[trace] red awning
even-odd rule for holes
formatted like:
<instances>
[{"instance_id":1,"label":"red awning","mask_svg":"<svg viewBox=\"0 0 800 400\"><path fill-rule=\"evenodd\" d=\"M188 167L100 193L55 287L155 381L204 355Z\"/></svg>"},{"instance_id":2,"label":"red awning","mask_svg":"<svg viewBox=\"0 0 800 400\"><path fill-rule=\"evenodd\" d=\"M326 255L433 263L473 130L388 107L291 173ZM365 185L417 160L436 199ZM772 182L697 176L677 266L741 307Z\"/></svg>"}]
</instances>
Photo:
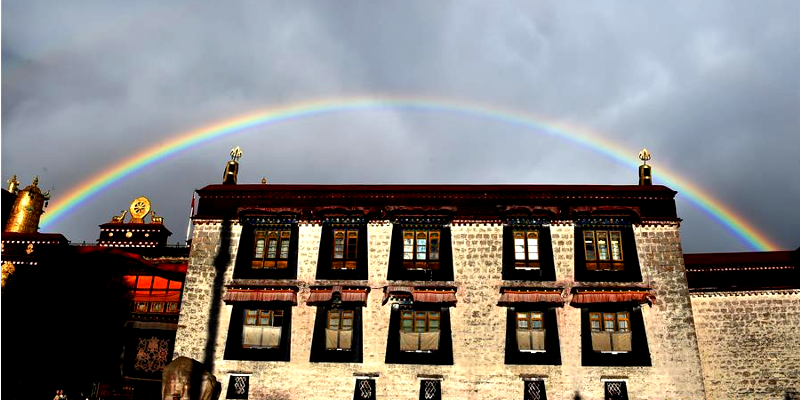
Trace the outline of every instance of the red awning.
<instances>
[{"instance_id":1,"label":"red awning","mask_svg":"<svg viewBox=\"0 0 800 400\"><path fill-rule=\"evenodd\" d=\"M292 289L228 289L224 299L227 302L235 302L250 301L263 302L280 301L291 302L295 305L297 305L297 292Z\"/></svg>"},{"instance_id":2,"label":"red awning","mask_svg":"<svg viewBox=\"0 0 800 400\"><path fill-rule=\"evenodd\" d=\"M456 293L456 289L451 287L423 287L401 286L386 286L384 290L383 304L386 304L391 294L397 294L409 296L414 302L429 303L448 303L455 304L457 301L455 293Z\"/></svg>"},{"instance_id":3,"label":"red awning","mask_svg":"<svg viewBox=\"0 0 800 400\"><path fill-rule=\"evenodd\" d=\"M561 296L561 292L553 290L503 290L498 305L501 306L512 306L519 303L545 303L559 306L563 306L564 300Z\"/></svg>"},{"instance_id":4,"label":"red awning","mask_svg":"<svg viewBox=\"0 0 800 400\"><path fill-rule=\"evenodd\" d=\"M457 301L456 295L454 289L448 290L441 290L418 288L413 291L412 295L414 302L433 303L448 303L455 304Z\"/></svg>"},{"instance_id":5,"label":"red awning","mask_svg":"<svg viewBox=\"0 0 800 400\"><path fill-rule=\"evenodd\" d=\"M651 304L655 300L655 296L649 292L637 291L583 291L574 294L571 301L573 305L600 303L632 302L641 304L646 303Z\"/></svg>"},{"instance_id":6,"label":"red awning","mask_svg":"<svg viewBox=\"0 0 800 400\"><path fill-rule=\"evenodd\" d=\"M332 288L312 288L310 296L307 300L307 304L312 305L331 301L335 293L339 294L342 302L357 302L365 305L367 300L369 289L367 288L343 288L340 286L335 286Z\"/></svg>"}]
</instances>

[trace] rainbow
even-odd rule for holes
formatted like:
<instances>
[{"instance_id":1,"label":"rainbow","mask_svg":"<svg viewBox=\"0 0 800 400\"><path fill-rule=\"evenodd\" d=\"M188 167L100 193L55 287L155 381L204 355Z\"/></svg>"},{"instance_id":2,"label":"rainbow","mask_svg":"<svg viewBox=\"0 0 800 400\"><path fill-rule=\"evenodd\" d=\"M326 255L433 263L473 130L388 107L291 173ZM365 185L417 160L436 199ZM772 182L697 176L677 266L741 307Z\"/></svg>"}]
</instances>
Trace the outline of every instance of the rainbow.
<instances>
[{"instance_id":1,"label":"rainbow","mask_svg":"<svg viewBox=\"0 0 800 400\"><path fill-rule=\"evenodd\" d=\"M311 100L275 107L240 116L184 133L132 156L82 182L55 201L41 219L41 227L46 228L68 215L73 210L91 199L113 184L175 154L201 145L218 138L242 132L260 126L329 113L378 110L400 110L440 112L483 118L533 130L567 140L593 150L634 169L639 165L633 156L638 152L623 148L615 143L585 129L554 121L550 121L524 113L473 103L426 97L406 97L368 96ZM683 193L689 201L718 223L727 229L731 234L754 250L767 251L780 249L773 241L720 201L677 174L659 167L657 177L666 185Z\"/></svg>"}]
</instances>

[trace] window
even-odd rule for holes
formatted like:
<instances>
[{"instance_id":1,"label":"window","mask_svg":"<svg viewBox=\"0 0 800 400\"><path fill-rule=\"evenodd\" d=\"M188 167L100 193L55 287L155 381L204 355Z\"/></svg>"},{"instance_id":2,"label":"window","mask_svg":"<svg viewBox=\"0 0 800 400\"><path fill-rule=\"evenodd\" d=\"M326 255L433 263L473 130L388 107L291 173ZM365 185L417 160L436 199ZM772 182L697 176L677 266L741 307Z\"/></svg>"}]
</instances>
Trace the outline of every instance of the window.
<instances>
[{"instance_id":1,"label":"window","mask_svg":"<svg viewBox=\"0 0 800 400\"><path fill-rule=\"evenodd\" d=\"M358 237L359 231L356 229L335 229L333 232L333 240L332 269L344 269L351 270L356 268L357 264Z\"/></svg>"},{"instance_id":2,"label":"window","mask_svg":"<svg viewBox=\"0 0 800 400\"><path fill-rule=\"evenodd\" d=\"M524 389L524 394L523 396L524 400L546 400L547 398L545 388L545 384L544 380L538 379L533 379L529 380L525 380Z\"/></svg>"},{"instance_id":3,"label":"window","mask_svg":"<svg viewBox=\"0 0 800 400\"><path fill-rule=\"evenodd\" d=\"M585 251L586 268L589 270L623 270L624 267L621 238L621 232L617 231L583 230L583 239Z\"/></svg>"},{"instance_id":4,"label":"window","mask_svg":"<svg viewBox=\"0 0 800 400\"><path fill-rule=\"evenodd\" d=\"M513 230L514 248L514 267L518 269L539 269L539 234L538 230Z\"/></svg>"},{"instance_id":5,"label":"window","mask_svg":"<svg viewBox=\"0 0 800 400\"><path fill-rule=\"evenodd\" d=\"M402 310L401 315L400 348L401 351L435 351L439 349L440 326L440 312L436 311L424 311Z\"/></svg>"},{"instance_id":6,"label":"window","mask_svg":"<svg viewBox=\"0 0 800 400\"><path fill-rule=\"evenodd\" d=\"M376 400L376 384L375 379L368 378L366 379L356 379L354 391L354 400Z\"/></svg>"},{"instance_id":7,"label":"window","mask_svg":"<svg viewBox=\"0 0 800 400\"><path fill-rule=\"evenodd\" d=\"M350 351L352 348L352 344L354 317L355 312L352 310L344 310L338 309L332 309L327 312L326 337L325 349L330 350L345 350Z\"/></svg>"},{"instance_id":8,"label":"window","mask_svg":"<svg viewBox=\"0 0 800 400\"><path fill-rule=\"evenodd\" d=\"M124 284L131 290L132 296L132 310L134 313L177 314L179 310L181 294L183 283L180 281L167 279L159 276L143 275L127 275L123 277Z\"/></svg>"},{"instance_id":9,"label":"window","mask_svg":"<svg viewBox=\"0 0 800 400\"><path fill-rule=\"evenodd\" d=\"M604 398L608 400L628 400L627 389L625 381L605 381L605 394Z\"/></svg>"},{"instance_id":10,"label":"window","mask_svg":"<svg viewBox=\"0 0 800 400\"><path fill-rule=\"evenodd\" d=\"M392 310L387 347L386 363L452 365L452 343L449 319L449 308L433 305L427 305L426 307L394 304Z\"/></svg>"},{"instance_id":11,"label":"window","mask_svg":"<svg viewBox=\"0 0 800 400\"><path fill-rule=\"evenodd\" d=\"M281 339L281 328L283 324L283 310L244 309L245 318L242 336L242 347L247 348L275 348L279 347Z\"/></svg>"},{"instance_id":12,"label":"window","mask_svg":"<svg viewBox=\"0 0 800 400\"><path fill-rule=\"evenodd\" d=\"M420 379L420 387L419 400L441 400L441 381L437 379Z\"/></svg>"},{"instance_id":13,"label":"window","mask_svg":"<svg viewBox=\"0 0 800 400\"><path fill-rule=\"evenodd\" d=\"M288 264L291 234L291 230L286 228L273 228L275 229L263 230L259 229L255 231L255 239L252 264L252 269L284 269L288 268Z\"/></svg>"},{"instance_id":14,"label":"window","mask_svg":"<svg viewBox=\"0 0 800 400\"><path fill-rule=\"evenodd\" d=\"M575 249L575 278L579 281L611 281L630 282L642 280L632 227L617 220L610 219L597 221L580 221L576 224L575 235L576 244ZM611 222L604 224L597 222Z\"/></svg>"},{"instance_id":15,"label":"window","mask_svg":"<svg viewBox=\"0 0 800 400\"><path fill-rule=\"evenodd\" d=\"M332 221L327 221L323 223L320 241L316 278L330 280L368 280L368 260L367 227L363 219L338 218Z\"/></svg>"},{"instance_id":16,"label":"window","mask_svg":"<svg viewBox=\"0 0 800 400\"><path fill-rule=\"evenodd\" d=\"M545 351L545 340L544 317L544 313L539 311L532 311L528 312L516 312L516 326L517 346L520 351Z\"/></svg>"},{"instance_id":17,"label":"window","mask_svg":"<svg viewBox=\"0 0 800 400\"><path fill-rule=\"evenodd\" d=\"M545 225L540 221L536 220L523 219L510 221L503 229L503 269L502 274L504 280L556 281L549 226Z\"/></svg>"},{"instance_id":18,"label":"window","mask_svg":"<svg viewBox=\"0 0 800 400\"><path fill-rule=\"evenodd\" d=\"M451 247L450 238L450 229L442 224L436 223L414 224L400 222L393 228L388 278L390 280L400 280L449 281L453 279Z\"/></svg>"},{"instance_id":19,"label":"window","mask_svg":"<svg viewBox=\"0 0 800 400\"><path fill-rule=\"evenodd\" d=\"M249 375L233 374L229 376L229 381L226 396L227 399L248 399L249 389Z\"/></svg>"},{"instance_id":20,"label":"window","mask_svg":"<svg viewBox=\"0 0 800 400\"><path fill-rule=\"evenodd\" d=\"M630 312L590 312L590 318L592 341L592 347L594 351L607 352L631 352Z\"/></svg>"},{"instance_id":21,"label":"window","mask_svg":"<svg viewBox=\"0 0 800 400\"><path fill-rule=\"evenodd\" d=\"M508 307L507 322L505 363L521 365L561 365L560 349L555 308L532 304L518 303L516 307Z\"/></svg>"},{"instance_id":22,"label":"window","mask_svg":"<svg viewBox=\"0 0 800 400\"><path fill-rule=\"evenodd\" d=\"M241 236L237 262L237 266L234 272L234 278L267 279L292 279L296 278L297 269L296 265L297 255L298 231L297 225L292 223L264 224L262 220L258 220L249 229L245 227Z\"/></svg>"},{"instance_id":23,"label":"window","mask_svg":"<svg viewBox=\"0 0 800 400\"><path fill-rule=\"evenodd\" d=\"M441 238L441 232L438 230L403 230L403 267L407 269L439 269L439 262Z\"/></svg>"},{"instance_id":24,"label":"window","mask_svg":"<svg viewBox=\"0 0 800 400\"><path fill-rule=\"evenodd\" d=\"M650 366L651 364L644 323L639 307L607 303L582 309L582 365L587 366Z\"/></svg>"},{"instance_id":25,"label":"window","mask_svg":"<svg viewBox=\"0 0 800 400\"><path fill-rule=\"evenodd\" d=\"M235 303L231 316L225 353L225 359L255 360L288 361L291 331L291 307L282 307L279 302L271 302L261 303L251 302L245 303Z\"/></svg>"}]
</instances>

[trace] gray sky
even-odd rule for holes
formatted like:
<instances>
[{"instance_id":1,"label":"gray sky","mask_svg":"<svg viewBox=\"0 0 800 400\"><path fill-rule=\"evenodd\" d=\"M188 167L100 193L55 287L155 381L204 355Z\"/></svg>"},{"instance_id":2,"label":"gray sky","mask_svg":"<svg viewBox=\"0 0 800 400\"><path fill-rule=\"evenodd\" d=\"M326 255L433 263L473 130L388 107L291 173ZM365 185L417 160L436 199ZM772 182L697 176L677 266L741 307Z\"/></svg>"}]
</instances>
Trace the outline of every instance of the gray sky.
<instances>
[{"instance_id":1,"label":"gray sky","mask_svg":"<svg viewBox=\"0 0 800 400\"><path fill-rule=\"evenodd\" d=\"M783 249L795 249L800 243L800 1L566 2L406 1L399 2L139 1L133 2L4 0L2 4L2 180L16 173L24 186L37 174L55 200L88 178L126 158L193 129L258 110L316 99L358 95L432 96L514 110L592 131L636 154L643 146L652 151L655 181L659 183L659 167L673 172L702 188L768 235ZM73 241L95 241L103 224L139 196L147 196L173 233L170 242L183 241L192 190L219 181L231 147L242 146L240 182L257 183L265 175L272 183L529 183L632 184L638 172L592 149L530 129L467 115L393 109L330 113L269 125L216 140L159 162L99 194L45 231L60 232ZM684 252L746 251L750 248L678 194Z\"/></svg>"}]
</instances>

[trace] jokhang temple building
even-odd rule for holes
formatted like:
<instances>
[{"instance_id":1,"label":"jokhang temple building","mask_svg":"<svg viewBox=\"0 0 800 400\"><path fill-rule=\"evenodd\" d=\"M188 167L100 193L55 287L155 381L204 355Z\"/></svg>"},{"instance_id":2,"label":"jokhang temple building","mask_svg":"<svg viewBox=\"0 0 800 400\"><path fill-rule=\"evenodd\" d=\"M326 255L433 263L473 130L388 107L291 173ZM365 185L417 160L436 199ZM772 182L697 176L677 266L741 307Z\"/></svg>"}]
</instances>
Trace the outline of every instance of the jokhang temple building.
<instances>
[{"instance_id":1,"label":"jokhang temple building","mask_svg":"<svg viewBox=\"0 0 800 400\"><path fill-rule=\"evenodd\" d=\"M232 153L222 183L201 188L174 353L204 362L222 383L222 397L229 399L714 399L795 399L800 386L800 290L797 251L736 254L683 255L673 189L651 184L649 165L640 167L639 185L286 185L237 183L239 152Z\"/></svg>"},{"instance_id":2,"label":"jokhang temple building","mask_svg":"<svg viewBox=\"0 0 800 400\"><path fill-rule=\"evenodd\" d=\"M221 382L221 398L232 399L717 399L800 399L800 289L800 251L683 255L673 189L651 184L649 165L640 167L639 185L286 185L237 183L240 152L233 152L221 183L200 189L190 251L165 247L167 231L158 217L145 224L141 214L149 205L140 198L131 203L131 220L124 223L124 214L102 225L97 247L68 247L62 235L3 232L3 261L11 261L18 274L33 263L41 242L25 255L29 241L49 239L54 250L107 255L109 264L124 265L118 274L126 284L125 342L119 380L97 385L100 398L157 399L159 369L169 360L182 355L203 362ZM15 276L4 274L4 314ZM7 372L6 324L3 347L4 398ZM167 399L187 398L188 392L164 393Z\"/></svg>"},{"instance_id":3,"label":"jokhang temple building","mask_svg":"<svg viewBox=\"0 0 800 400\"><path fill-rule=\"evenodd\" d=\"M189 251L188 246L168 245L167 240L171 233L151 209L150 201L145 197L136 198L129 207L130 217L126 220L127 210L101 226L97 243L73 245L61 234L38 233L38 223L50 194L37 188L38 179L21 191L14 176L7 190L2 190L4 230L2 234L3 322L2 342L3 398L32 398L52 395L56 389L65 389L72 400L81 397L139 399L159 399L161 389L161 370L172 358Z\"/></svg>"}]
</instances>

